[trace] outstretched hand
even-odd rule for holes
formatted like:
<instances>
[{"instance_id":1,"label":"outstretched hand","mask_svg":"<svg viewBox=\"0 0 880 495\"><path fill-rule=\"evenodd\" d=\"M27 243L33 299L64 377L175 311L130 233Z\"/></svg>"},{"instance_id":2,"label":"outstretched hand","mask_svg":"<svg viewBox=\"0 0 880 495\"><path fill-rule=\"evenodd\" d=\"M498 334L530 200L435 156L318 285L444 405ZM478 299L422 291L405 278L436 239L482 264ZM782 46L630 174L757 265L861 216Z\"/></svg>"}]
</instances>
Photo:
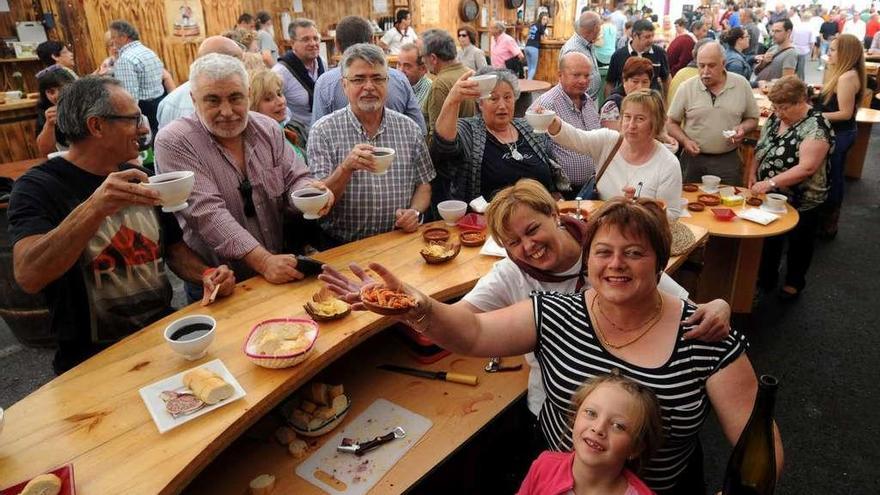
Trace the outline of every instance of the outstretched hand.
<instances>
[{"instance_id":1,"label":"outstretched hand","mask_svg":"<svg viewBox=\"0 0 880 495\"><path fill-rule=\"evenodd\" d=\"M322 266L323 272L318 275L318 279L325 283L332 292L338 295L341 299L350 304L355 304L360 302L360 289L365 285L376 282L365 270L355 263L350 263L349 268L353 274L359 278L359 281L352 280L331 266L326 264Z\"/></svg>"}]
</instances>

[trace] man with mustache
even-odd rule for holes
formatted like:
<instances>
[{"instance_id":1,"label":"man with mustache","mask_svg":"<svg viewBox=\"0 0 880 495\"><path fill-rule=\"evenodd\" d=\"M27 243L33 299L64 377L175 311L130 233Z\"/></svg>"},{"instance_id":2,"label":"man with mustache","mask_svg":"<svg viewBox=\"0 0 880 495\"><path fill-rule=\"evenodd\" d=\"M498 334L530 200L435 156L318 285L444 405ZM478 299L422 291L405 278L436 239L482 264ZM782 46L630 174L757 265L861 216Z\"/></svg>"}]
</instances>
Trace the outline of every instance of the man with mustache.
<instances>
[{"instance_id":1,"label":"man with mustache","mask_svg":"<svg viewBox=\"0 0 880 495\"><path fill-rule=\"evenodd\" d=\"M700 182L703 174L719 175L725 185L743 185L742 165L736 149L746 136L757 127L759 112L749 82L740 75L725 70L724 48L717 42L710 42L700 48L696 56L699 77L694 77L682 83L676 92L669 108L667 130L669 135L678 140L684 150L680 158L684 172L683 181L688 182ZM735 131L729 138L723 131Z\"/></svg>"},{"instance_id":2,"label":"man with mustache","mask_svg":"<svg viewBox=\"0 0 880 495\"><path fill-rule=\"evenodd\" d=\"M156 139L155 153L163 171L190 170L195 172L195 184L188 200L189 207L175 214L183 228L185 242L207 260L223 260L229 263L240 281L258 273L271 283L280 284L304 278L293 255L283 253L283 218L286 211L293 211L289 198L291 192L315 184L304 162L285 141L282 131L274 119L249 110L248 91L249 79L241 60L224 54L214 53L196 59L190 67L191 92L196 113L173 121L162 129ZM188 296L198 298L197 288L186 285ZM325 214L333 202L333 195L321 214Z\"/></svg>"},{"instance_id":3,"label":"man with mustache","mask_svg":"<svg viewBox=\"0 0 880 495\"><path fill-rule=\"evenodd\" d=\"M324 117L313 126L307 148L309 166L316 177L321 178L339 201L333 211L322 223L325 248L399 228L407 233L417 230L424 212L429 208L431 199L431 181L436 176L420 127L404 115L385 107L389 78L384 52L375 45L360 43L347 48L340 63L343 88L350 104ZM383 174L376 174L377 148L392 148L395 152L390 168Z\"/></svg>"}]
</instances>

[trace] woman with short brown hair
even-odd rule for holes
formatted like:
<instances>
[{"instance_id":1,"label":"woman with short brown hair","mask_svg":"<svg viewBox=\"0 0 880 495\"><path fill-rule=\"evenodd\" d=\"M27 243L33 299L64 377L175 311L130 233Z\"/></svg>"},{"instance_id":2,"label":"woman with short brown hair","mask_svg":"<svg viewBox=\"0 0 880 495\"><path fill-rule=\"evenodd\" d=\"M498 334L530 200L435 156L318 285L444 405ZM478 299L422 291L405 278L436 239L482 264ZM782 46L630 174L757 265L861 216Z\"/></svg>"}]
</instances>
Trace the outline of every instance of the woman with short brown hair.
<instances>
[{"instance_id":1,"label":"woman with short brown hair","mask_svg":"<svg viewBox=\"0 0 880 495\"><path fill-rule=\"evenodd\" d=\"M616 88L612 93L608 95L600 110L600 121L603 127L616 130L620 129L620 109L623 98L629 94L642 89L649 89L654 76L653 65L649 59L641 57L631 57L625 62L622 73L622 85Z\"/></svg>"},{"instance_id":2,"label":"woman with short brown hair","mask_svg":"<svg viewBox=\"0 0 880 495\"><path fill-rule=\"evenodd\" d=\"M759 275L759 287L766 291L776 290L779 274L779 267L785 242L788 238L787 270L784 284L778 294L782 300L795 299L806 286L806 274L810 265L819 221L819 207L825 202L828 192L829 153L834 142L833 132L827 119L810 105L805 84L795 76L787 76L780 79L771 87L768 97L775 111L764 124L748 176L748 184L754 194L777 192L784 194L800 216L797 226L785 235L767 238L764 245Z\"/></svg>"}]
</instances>

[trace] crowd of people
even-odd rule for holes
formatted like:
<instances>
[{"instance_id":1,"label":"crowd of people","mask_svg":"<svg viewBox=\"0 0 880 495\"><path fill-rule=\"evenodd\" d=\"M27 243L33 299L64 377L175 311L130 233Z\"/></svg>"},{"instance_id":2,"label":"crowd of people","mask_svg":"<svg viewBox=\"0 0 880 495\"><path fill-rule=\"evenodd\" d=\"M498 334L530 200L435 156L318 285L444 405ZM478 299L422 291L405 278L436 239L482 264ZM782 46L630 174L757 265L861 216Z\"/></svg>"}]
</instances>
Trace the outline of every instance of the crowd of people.
<instances>
[{"instance_id":1,"label":"crowd of people","mask_svg":"<svg viewBox=\"0 0 880 495\"><path fill-rule=\"evenodd\" d=\"M339 63L320 58L321 29L310 19L293 19L289 28L290 51L278 50L270 14L242 15L234 29L202 41L186 81L177 86L155 52L141 43L137 28L123 19L111 22L106 35L110 56L93 75L77 77L72 51L57 41L41 44L39 149L48 159L16 181L8 210L16 282L27 292L47 295L59 346L53 365L59 374L173 310L166 267L182 279L190 302L219 286L219 296L231 295L236 282L258 275L277 285L303 279L294 254L316 252L392 230L415 232L443 200L486 199L489 234L508 252L462 301L449 305L431 300L378 265L370 267L390 286L411 293L419 304L403 318L448 350L476 356L526 355L531 368L527 403L535 426L535 448L569 453L540 455L523 483L522 494L541 486L589 486L610 493L703 493L702 453L697 433L712 407L733 444L748 420L757 387L744 335L729 328L730 306L722 299L696 306L686 291L663 273L670 254L670 224L680 217L682 184L710 174L755 193L782 192L801 217L791 233L766 241L758 286L789 300L804 291L816 236L834 236L843 200L843 164L855 134L855 115L867 88L864 49L880 49L878 14L871 13L866 27L847 12L748 8L734 3L700 8L673 23L646 12L585 10L556 60L558 83L533 101L532 111L556 113L546 134L516 115L520 79L534 77L549 16L539 14L522 49L501 21L492 24L489 56L479 48L475 29L415 31L409 11L398 11L392 28L374 45L372 23L354 15L339 20L334 33ZM194 172L188 208L172 213L160 212L158 192L144 185L150 173ZM560 215L557 200L572 199L592 183L605 206L587 222ZM328 266L320 278L343 297L356 303L361 285L373 281L361 267L351 266L357 281ZM330 192L318 221L303 220L289 194L308 185ZM760 84L774 109L761 128L753 162L743 163L738 150L762 118L752 92ZM798 75L810 56L825 57L826 83L809 89ZM393 165L385 174L376 173L376 148L394 149ZM482 93L476 75L493 75L497 81L487 97ZM787 240L787 271L780 289L779 267ZM782 442L776 434L777 464L782 467Z\"/></svg>"}]
</instances>

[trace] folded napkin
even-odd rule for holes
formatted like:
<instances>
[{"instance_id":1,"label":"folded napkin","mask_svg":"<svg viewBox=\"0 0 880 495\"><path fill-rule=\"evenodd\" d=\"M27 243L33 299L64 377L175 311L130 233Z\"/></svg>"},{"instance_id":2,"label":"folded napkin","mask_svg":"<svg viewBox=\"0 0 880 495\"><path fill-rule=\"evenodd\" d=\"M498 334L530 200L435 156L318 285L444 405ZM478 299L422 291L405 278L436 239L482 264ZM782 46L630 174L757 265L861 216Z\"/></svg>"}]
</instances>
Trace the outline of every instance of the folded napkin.
<instances>
[{"instance_id":1,"label":"folded napkin","mask_svg":"<svg viewBox=\"0 0 880 495\"><path fill-rule=\"evenodd\" d=\"M488 205L486 201L483 196L479 196L471 201L469 204L472 210L478 213L484 213Z\"/></svg>"}]
</instances>

